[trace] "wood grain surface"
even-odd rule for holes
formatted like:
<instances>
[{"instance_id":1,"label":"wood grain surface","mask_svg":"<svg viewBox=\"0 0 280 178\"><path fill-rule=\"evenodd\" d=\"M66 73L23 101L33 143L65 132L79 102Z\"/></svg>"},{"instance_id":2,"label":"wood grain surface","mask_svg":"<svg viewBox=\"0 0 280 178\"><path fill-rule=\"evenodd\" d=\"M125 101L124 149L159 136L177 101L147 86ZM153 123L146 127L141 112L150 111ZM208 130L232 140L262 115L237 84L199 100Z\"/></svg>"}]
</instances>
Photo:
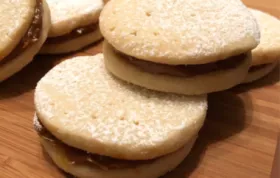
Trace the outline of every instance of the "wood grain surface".
<instances>
[{"instance_id":1,"label":"wood grain surface","mask_svg":"<svg viewBox=\"0 0 280 178\"><path fill-rule=\"evenodd\" d=\"M227 91L211 94L209 97L209 111L205 125L201 131L200 136L192 152L178 168L163 178L184 178L188 177L211 178L266 178L270 176L271 169L279 130L280 118L279 110L280 106L280 98L279 65L276 70L262 80L253 84L240 86ZM38 137L33 129L32 121L34 112L33 97L34 88L36 84L44 74L59 62L73 55L92 55L102 51L102 41L77 53L61 56L37 56L35 60L22 71L0 85L0 178L63 178L69 176L59 171L53 164L48 157L43 151L38 141ZM268 12L280 18L280 0L243 0L248 6L260 9Z\"/></svg>"}]
</instances>

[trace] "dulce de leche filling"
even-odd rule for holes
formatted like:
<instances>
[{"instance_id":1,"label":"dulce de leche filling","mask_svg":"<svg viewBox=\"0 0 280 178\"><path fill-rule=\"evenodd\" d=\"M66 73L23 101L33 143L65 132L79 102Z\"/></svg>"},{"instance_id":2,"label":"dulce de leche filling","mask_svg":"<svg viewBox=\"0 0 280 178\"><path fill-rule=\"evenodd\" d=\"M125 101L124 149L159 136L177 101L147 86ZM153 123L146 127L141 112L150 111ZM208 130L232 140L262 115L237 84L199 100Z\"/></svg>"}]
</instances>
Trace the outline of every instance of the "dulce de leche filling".
<instances>
[{"instance_id":1,"label":"dulce de leche filling","mask_svg":"<svg viewBox=\"0 0 280 178\"><path fill-rule=\"evenodd\" d=\"M80 27L71 31L70 33L61 36L55 37L49 37L46 41L45 43L48 44L58 44L74 39L82 36L93 32L99 28L98 23L99 22L97 22L86 26Z\"/></svg>"},{"instance_id":2,"label":"dulce de leche filling","mask_svg":"<svg viewBox=\"0 0 280 178\"><path fill-rule=\"evenodd\" d=\"M127 55L115 50L115 53L121 57L123 59L130 64L135 66L145 72L161 75L166 75L178 77L183 77L187 78L210 73L213 72L232 69L237 67L243 63L247 56L247 53L241 54L236 56L230 57L226 59L215 62L205 64L189 65L174 65L162 64L143 60L130 56Z\"/></svg>"},{"instance_id":3,"label":"dulce de leche filling","mask_svg":"<svg viewBox=\"0 0 280 178\"><path fill-rule=\"evenodd\" d=\"M252 66L249 68L249 72L253 72L263 69L269 65L271 64L262 64L260 65Z\"/></svg>"},{"instance_id":4,"label":"dulce de leche filling","mask_svg":"<svg viewBox=\"0 0 280 178\"><path fill-rule=\"evenodd\" d=\"M36 4L34 12L34 15L33 19L29 28L25 34L17 45L12 51L10 54L0 61L0 65L2 65L12 60L18 56L31 46L38 41L41 35L43 20L43 9L42 0L36 0Z\"/></svg>"},{"instance_id":5,"label":"dulce de leche filling","mask_svg":"<svg viewBox=\"0 0 280 178\"><path fill-rule=\"evenodd\" d=\"M121 169L130 168L134 168L140 165L147 164L149 164L153 162L158 159L158 158L150 160L124 160L112 158L111 157L94 154L75 148L67 145L59 140L55 137L41 124L42 128L40 131L37 130L38 133L42 139L43 139L50 144L55 147L55 150L59 150L63 150L64 155L57 155L60 156L65 161L70 164L81 165L86 165L93 166L100 169L104 170ZM59 151L57 152L60 153Z\"/></svg>"}]
</instances>

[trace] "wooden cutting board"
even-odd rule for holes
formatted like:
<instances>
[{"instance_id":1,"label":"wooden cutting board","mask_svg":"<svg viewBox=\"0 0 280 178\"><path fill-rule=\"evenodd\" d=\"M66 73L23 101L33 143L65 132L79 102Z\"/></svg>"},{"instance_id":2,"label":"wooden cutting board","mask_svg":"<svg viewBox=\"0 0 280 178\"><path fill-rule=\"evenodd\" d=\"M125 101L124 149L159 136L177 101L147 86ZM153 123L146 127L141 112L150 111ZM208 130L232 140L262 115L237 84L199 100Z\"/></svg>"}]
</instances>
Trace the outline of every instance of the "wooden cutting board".
<instances>
[{"instance_id":1,"label":"wooden cutting board","mask_svg":"<svg viewBox=\"0 0 280 178\"><path fill-rule=\"evenodd\" d=\"M174 171L163 178L184 178L188 177L211 178L266 178L270 175L279 127L280 121L280 96L279 67L275 71L259 82L249 85L245 85L237 87L228 91L212 94L209 97L209 111L205 125L201 131L200 136L192 152L180 166ZM38 56L32 63L19 73L5 82L0 84L0 178L58 178L69 177L58 170L52 163L48 157L42 150L36 134L33 129L32 121L34 112L33 99L34 88L36 84L44 74L59 62L71 56L84 55L92 55L102 51L102 42L92 46L77 53L64 56ZM268 12L280 18L280 0L243 0L248 6L260 9Z\"/></svg>"}]
</instances>

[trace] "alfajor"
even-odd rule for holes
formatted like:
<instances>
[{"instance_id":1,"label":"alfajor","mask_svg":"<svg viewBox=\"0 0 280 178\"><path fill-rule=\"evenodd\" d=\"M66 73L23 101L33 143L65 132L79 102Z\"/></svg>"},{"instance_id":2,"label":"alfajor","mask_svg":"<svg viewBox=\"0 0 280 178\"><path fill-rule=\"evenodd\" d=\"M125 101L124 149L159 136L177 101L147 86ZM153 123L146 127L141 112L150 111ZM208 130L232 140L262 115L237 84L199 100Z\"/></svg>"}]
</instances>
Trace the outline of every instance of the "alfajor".
<instances>
[{"instance_id":1,"label":"alfajor","mask_svg":"<svg viewBox=\"0 0 280 178\"><path fill-rule=\"evenodd\" d=\"M102 54L94 56L77 57L61 63L48 72L39 82L35 91L35 101L36 115L34 119L35 128L39 135L42 145L57 166L69 173L79 177L110 178L156 178L175 168L189 153L204 122L207 109L207 96L195 96L191 97L172 94L167 95L163 93L149 90L129 84L114 77L105 69Z\"/></svg>"},{"instance_id":2,"label":"alfajor","mask_svg":"<svg viewBox=\"0 0 280 178\"><path fill-rule=\"evenodd\" d=\"M160 1L148 0L115 0L108 3L102 12L100 18L100 26L101 32L106 40L104 47L104 53L106 66L110 72L121 79L129 82L149 89L167 92L190 95L203 94L228 89L238 84L243 81L248 71L251 60L251 49L255 48L259 43L260 33L256 20L243 3L239 0L210 0L206 1L202 0L164 0Z\"/></svg>"},{"instance_id":3,"label":"alfajor","mask_svg":"<svg viewBox=\"0 0 280 178\"><path fill-rule=\"evenodd\" d=\"M1 0L0 11L0 32L1 36L0 41L0 82L8 78L19 71L25 66L32 61L33 58L40 49L42 45L46 39L50 26L50 18L49 9L45 1L46 0L24 0L13 2L9 0Z\"/></svg>"},{"instance_id":4,"label":"alfajor","mask_svg":"<svg viewBox=\"0 0 280 178\"><path fill-rule=\"evenodd\" d=\"M271 72L275 67L280 59L280 20L273 16L259 10L254 9L250 9L253 14L256 18L259 24L261 33L261 37L260 44L253 50L252 51L252 61L251 66L249 70L249 72L245 80L244 79L244 83L247 83L252 82L261 78L265 76Z\"/></svg>"},{"instance_id":5,"label":"alfajor","mask_svg":"<svg viewBox=\"0 0 280 178\"><path fill-rule=\"evenodd\" d=\"M52 54L67 53L76 51L81 49L103 38L99 29L98 19L101 11L104 5L103 0L46 0L49 5L51 13L51 27L48 39L47 40L40 52L42 54Z\"/></svg>"}]
</instances>

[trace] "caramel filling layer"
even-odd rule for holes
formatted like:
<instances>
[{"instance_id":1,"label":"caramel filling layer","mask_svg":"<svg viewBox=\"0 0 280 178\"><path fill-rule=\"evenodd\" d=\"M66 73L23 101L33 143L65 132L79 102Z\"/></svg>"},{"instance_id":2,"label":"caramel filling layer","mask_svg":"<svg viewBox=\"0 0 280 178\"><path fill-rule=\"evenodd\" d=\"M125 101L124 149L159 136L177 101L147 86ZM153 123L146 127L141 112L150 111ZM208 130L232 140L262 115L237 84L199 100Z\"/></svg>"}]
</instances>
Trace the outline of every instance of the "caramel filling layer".
<instances>
[{"instance_id":1,"label":"caramel filling layer","mask_svg":"<svg viewBox=\"0 0 280 178\"><path fill-rule=\"evenodd\" d=\"M260 64L262 65L251 66L249 70L249 72L254 72L265 68L269 65L271 64Z\"/></svg>"},{"instance_id":2,"label":"caramel filling layer","mask_svg":"<svg viewBox=\"0 0 280 178\"><path fill-rule=\"evenodd\" d=\"M55 37L51 37L47 39L45 43L48 44L59 44L73 39L78 38L82 36L93 32L99 28L98 23L97 21L96 23L92 23L92 24L75 29L69 33L61 36Z\"/></svg>"},{"instance_id":3,"label":"caramel filling layer","mask_svg":"<svg viewBox=\"0 0 280 178\"><path fill-rule=\"evenodd\" d=\"M12 60L21 54L27 49L32 46L32 45L38 41L41 35L43 20L43 7L42 0L36 0L36 4L35 8L34 15L33 19L29 28L18 44L9 55L4 58L4 59L0 61L0 65L2 65Z\"/></svg>"},{"instance_id":4,"label":"caramel filling layer","mask_svg":"<svg viewBox=\"0 0 280 178\"><path fill-rule=\"evenodd\" d=\"M37 131L41 138L42 138L47 142L56 148L54 149L56 150L63 150L64 155L59 155L64 160L70 164L83 165L88 165L93 166L100 169L107 170L117 169L134 168L140 165L146 164L150 164L159 158L154 159L150 160L124 160L112 158L107 156L103 156L95 154L90 153L67 145L60 141L55 137L41 124L42 128L39 132L37 129ZM59 151L57 152L60 153Z\"/></svg>"},{"instance_id":5,"label":"caramel filling layer","mask_svg":"<svg viewBox=\"0 0 280 178\"><path fill-rule=\"evenodd\" d=\"M226 59L211 63L194 65L170 65L157 63L143 60L130 56L127 55L115 50L115 53L118 55L127 62L145 72L161 75L166 75L178 77L186 77L184 78L192 77L200 75L208 74L208 73L226 70L232 69L237 67L243 63L247 56L247 54L246 53L231 57Z\"/></svg>"}]
</instances>

